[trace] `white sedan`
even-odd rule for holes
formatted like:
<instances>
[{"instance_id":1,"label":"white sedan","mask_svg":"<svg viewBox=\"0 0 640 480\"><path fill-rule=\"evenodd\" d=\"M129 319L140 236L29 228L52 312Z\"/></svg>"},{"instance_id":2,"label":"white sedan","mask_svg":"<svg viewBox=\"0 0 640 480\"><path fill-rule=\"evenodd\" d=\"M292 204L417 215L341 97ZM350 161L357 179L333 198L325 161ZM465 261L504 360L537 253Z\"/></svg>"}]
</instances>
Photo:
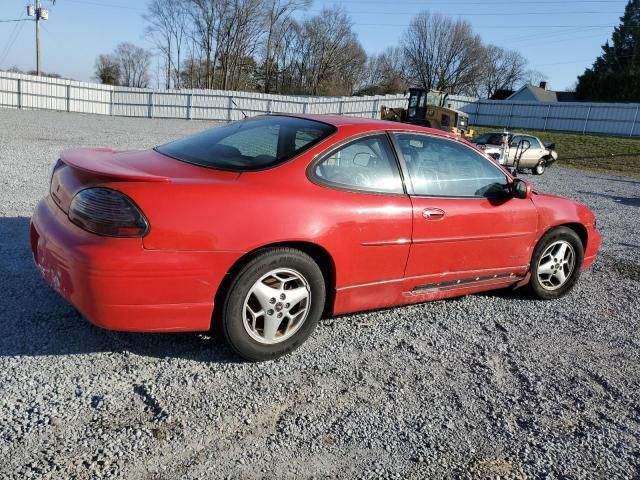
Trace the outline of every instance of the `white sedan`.
<instances>
[{"instance_id":1,"label":"white sedan","mask_svg":"<svg viewBox=\"0 0 640 480\"><path fill-rule=\"evenodd\" d=\"M534 136L524 134L504 131L506 132L490 132L479 136L473 139L472 142L484 149L485 153L495 159L502 165L509 167L515 167L516 160L519 159L518 164L518 168L526 168L531 169L532 173L539 175L543 174L548 166L555 162L558 157L554 143L544 143L538 138Z\"/></svg>"}]
</instances>

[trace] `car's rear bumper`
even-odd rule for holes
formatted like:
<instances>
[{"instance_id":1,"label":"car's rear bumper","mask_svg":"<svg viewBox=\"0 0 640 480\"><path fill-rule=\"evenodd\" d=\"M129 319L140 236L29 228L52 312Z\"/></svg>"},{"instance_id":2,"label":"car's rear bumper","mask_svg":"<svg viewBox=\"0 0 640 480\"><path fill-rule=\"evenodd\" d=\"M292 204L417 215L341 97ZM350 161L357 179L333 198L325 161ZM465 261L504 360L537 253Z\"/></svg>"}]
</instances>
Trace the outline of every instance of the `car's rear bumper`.
<instances>
[{"instance_id":1,"label":"car's rear bumper","mask_svg":"<svg viewBox=\"0 0 640 480\"><path fill-rule=\"evenodd\" d=\"M31 223L31 246L35 261L49 285L78 309L89 321L102 328L126 331L203 331L210 328L215 293L222 279L235 260L240 257L241 252L194 252L145 250L140 239L102 237L84 231L70 222L65 214L47 197L38 204Z\"/></svg>"}]
</instances>

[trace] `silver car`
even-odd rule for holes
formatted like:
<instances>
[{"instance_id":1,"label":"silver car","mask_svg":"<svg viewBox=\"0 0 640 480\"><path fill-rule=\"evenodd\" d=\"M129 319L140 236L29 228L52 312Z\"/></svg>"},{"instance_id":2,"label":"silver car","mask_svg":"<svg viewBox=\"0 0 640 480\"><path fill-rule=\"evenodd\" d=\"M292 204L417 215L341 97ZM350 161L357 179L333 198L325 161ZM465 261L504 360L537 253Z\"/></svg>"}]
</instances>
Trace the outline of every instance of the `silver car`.
<instances>
[{"instance_id":1,"label":"silver car","mask_svg":"<svg viewBox=\"0 0 640 480\"><path fill-rule=\"evenodd\" d=\"M496 159L499 163L508 167L514 167L518 158L518 169L531 169L532 173L539 175L543 174L548 166L549 166L557 160L558 156L553 143L544 143L538 138L534 136L518 133L508 132L492 132L481 135L473 139L472 142L484 149L486 154Z\"/></svg>"}]
</instances>

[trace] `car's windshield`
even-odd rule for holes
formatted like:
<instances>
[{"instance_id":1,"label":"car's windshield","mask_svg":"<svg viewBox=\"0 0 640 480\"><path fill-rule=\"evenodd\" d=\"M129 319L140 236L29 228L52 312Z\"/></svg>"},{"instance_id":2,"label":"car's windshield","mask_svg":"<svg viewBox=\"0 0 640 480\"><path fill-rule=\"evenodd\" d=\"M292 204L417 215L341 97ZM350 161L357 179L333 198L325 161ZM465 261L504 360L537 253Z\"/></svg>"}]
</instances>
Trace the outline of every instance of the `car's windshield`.
<instances>
[{"instance_id":1,"label":"car's windshield","mask_svg":"<svg viewBox=\"0 0 640 480\"><path fill-rule=\"evenodd\" d=\"M273 166L283 162L301 153L328 136L336 130L334 126L313 120L283 116L265 116L243 120L218 127L157 147L156 151L176 159L211 168L237 171L256 170Z\"/></svg>"}]
</instances>

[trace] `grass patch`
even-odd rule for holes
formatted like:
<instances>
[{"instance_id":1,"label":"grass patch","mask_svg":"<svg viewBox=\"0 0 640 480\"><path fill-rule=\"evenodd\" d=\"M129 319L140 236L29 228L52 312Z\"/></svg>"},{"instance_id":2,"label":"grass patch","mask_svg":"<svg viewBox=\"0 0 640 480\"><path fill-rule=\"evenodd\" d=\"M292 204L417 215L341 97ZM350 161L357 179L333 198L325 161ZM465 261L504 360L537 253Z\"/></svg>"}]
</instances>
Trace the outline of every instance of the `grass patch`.
<instances>
[{"instance_id":1,"label":"grass patch","mask_svg":"<svg viewBox=\"0 0 640 480\"><path fill-rule=\"evenodd\" d=\"M640 179L640 138L618 137L547 131L539 131L527 130L526 133L536 136L542 140L555 142L558 155L558 161L556 165L567 167L635 177ZM471 127L479 134L494 131L500 131L500 128L480 127ZM521 132L526 130L512 129L512 131Z\"/></svg>"}]
</instances>

